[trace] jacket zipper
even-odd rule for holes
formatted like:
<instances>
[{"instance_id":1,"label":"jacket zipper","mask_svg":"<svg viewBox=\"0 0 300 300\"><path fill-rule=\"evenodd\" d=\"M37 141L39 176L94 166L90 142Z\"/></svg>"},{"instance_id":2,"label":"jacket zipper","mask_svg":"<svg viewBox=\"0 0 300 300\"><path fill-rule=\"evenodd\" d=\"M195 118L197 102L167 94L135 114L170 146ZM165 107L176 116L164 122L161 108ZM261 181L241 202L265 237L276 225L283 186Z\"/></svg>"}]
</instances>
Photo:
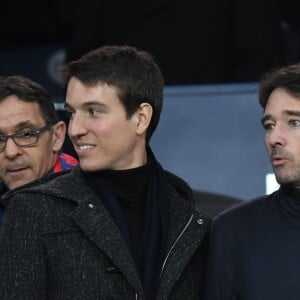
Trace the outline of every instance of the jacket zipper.
<instances>
[{"instance_id":1,"label":"jacket zipper","mask_svg":"<svg viewBox=\"0 0 300 300\"><path fill-rule=\"evenodd\" d=\"M160 279L164 270L166 263L170 255L170 254L174 248L177 243L180 239L190 224L194 216L193 213L190 217L190 218L185 226L172 245L165 258L162 266L159 278Z\"/></svg>"},{"instance_id":2,"label":"jacket zipper","mask_svg":"<svg viewBox=\"0 0 300 300\"><path fill-rule=\"evenodd\" d=\"M174 248L177 243L180 239L186 230L189 226L191 222L193 219L194 215L192 213L190 217L190 218L183 229L178 236L172 245L165 258L162 266L159 278L160 279L164 270L166 263L170 255L170 254ZM135 296L135 300L138 300L138 295L136 292Z\"/></svg>"}]
</instances>

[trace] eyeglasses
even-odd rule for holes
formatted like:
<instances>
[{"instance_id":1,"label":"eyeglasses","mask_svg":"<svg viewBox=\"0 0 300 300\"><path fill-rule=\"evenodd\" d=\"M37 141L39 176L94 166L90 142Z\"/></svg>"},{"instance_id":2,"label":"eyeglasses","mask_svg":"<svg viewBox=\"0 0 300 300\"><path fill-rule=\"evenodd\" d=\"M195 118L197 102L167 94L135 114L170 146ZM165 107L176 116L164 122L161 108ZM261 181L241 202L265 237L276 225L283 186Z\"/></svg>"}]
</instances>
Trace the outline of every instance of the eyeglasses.
<instances>
[{"instance_id":1,"label":"eyeglasses","mask_svg":"<svg viewBox=\"0 0 300 300\"><path fill-rule=\"evenodd\" d=\"M24 147L30 147L38 143L39 140L42 133L46 131L51 129L53 127L50 125L44 125L46 126L33 130L24 130L20 132L14 134L8 135L0 135L0 152L4 151L8 139L11 138L17 146Z\"/></svg>"}]
</instances>

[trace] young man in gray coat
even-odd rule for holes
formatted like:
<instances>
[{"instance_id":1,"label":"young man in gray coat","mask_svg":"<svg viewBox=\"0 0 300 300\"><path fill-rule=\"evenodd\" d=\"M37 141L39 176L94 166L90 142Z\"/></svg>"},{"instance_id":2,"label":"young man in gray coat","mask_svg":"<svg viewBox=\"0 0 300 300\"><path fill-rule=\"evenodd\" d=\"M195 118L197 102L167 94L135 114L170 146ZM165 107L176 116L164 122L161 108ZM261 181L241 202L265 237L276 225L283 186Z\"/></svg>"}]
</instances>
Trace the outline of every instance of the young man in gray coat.
<instances>
[{"instance_id":1,"label":"young man in gray coat","mask_svg":"<svg viewBox=\"0 0 300 300\"><path fill-rule=\"evenodd\" d=\"M93 300L101 299L202 299L203 277L207 246L206 236L209 228L209 219L194 210L194 202L191 189L184 181L164 170L157 161L149 146L149 141L158 124L163 98L163 78L159 68L148 53L130 47L106 46L90 52L65 66L63 71L67 82L65 109L70 118L68 132L80 161L80 167L60 176L53 175L51 181L47 178L26 188L13 191L0 200L6 207L6 218L0 233L0 299L44 300L71 299Z\"/></svg>"}]
</instances>

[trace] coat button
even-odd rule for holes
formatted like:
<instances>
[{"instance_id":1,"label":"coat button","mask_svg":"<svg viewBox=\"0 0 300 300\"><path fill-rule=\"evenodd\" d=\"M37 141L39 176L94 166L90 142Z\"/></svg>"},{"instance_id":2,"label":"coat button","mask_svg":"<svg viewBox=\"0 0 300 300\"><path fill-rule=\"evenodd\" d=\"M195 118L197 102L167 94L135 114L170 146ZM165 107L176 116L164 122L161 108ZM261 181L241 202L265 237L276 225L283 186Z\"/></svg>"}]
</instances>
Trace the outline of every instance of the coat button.
<instances>
[{"instance_id":1,"label":"coat button","mask_svg":"<svg viewBox=\"0 0 300 300\"><path fill-rule=\"evenodd\" d=\"M201 218L200 217L197 221L198 224L201 225L204 223L203 219Z\"/></svg>"},{"instance_id":2,"label":"coat button","mask_svg":"<svg viewBox=\"0 0 300 300\"><path fill-rule=\"evenodd\" d=\"M87 205L91 208L93 208L95 206L91 203L90 203Z\"/></svg>"}]
</instances>

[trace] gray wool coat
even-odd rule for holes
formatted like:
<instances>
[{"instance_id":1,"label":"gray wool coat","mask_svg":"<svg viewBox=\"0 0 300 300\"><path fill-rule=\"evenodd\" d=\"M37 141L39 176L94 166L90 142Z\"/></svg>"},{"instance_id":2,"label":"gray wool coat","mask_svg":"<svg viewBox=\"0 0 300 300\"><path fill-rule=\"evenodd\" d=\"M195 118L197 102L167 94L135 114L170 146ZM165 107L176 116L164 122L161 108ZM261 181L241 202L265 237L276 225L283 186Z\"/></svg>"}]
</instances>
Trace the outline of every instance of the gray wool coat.
<instances>
[{"instance_id":1,"label":"gray wool coat","mask_svg":"<svg viewBox=\"0 0 300 300\"><path fill-rule=\"evenodd\" d=\"M140 299L144 299L143 289L133 259L119 230L101 201L88 186L86 186L80 170L77 168L62 175L52 175L5 194L0 201L6 208L4 219L0 231L0 300L53 300ZM175 300L202 299L203 277L207 251L207 235L210 225L210 219L193 209L192 191L180 178L168 173L168 194L171 204L167 255L161 268L157 299L170 299Z\"/></svg>"}]
</instances>

